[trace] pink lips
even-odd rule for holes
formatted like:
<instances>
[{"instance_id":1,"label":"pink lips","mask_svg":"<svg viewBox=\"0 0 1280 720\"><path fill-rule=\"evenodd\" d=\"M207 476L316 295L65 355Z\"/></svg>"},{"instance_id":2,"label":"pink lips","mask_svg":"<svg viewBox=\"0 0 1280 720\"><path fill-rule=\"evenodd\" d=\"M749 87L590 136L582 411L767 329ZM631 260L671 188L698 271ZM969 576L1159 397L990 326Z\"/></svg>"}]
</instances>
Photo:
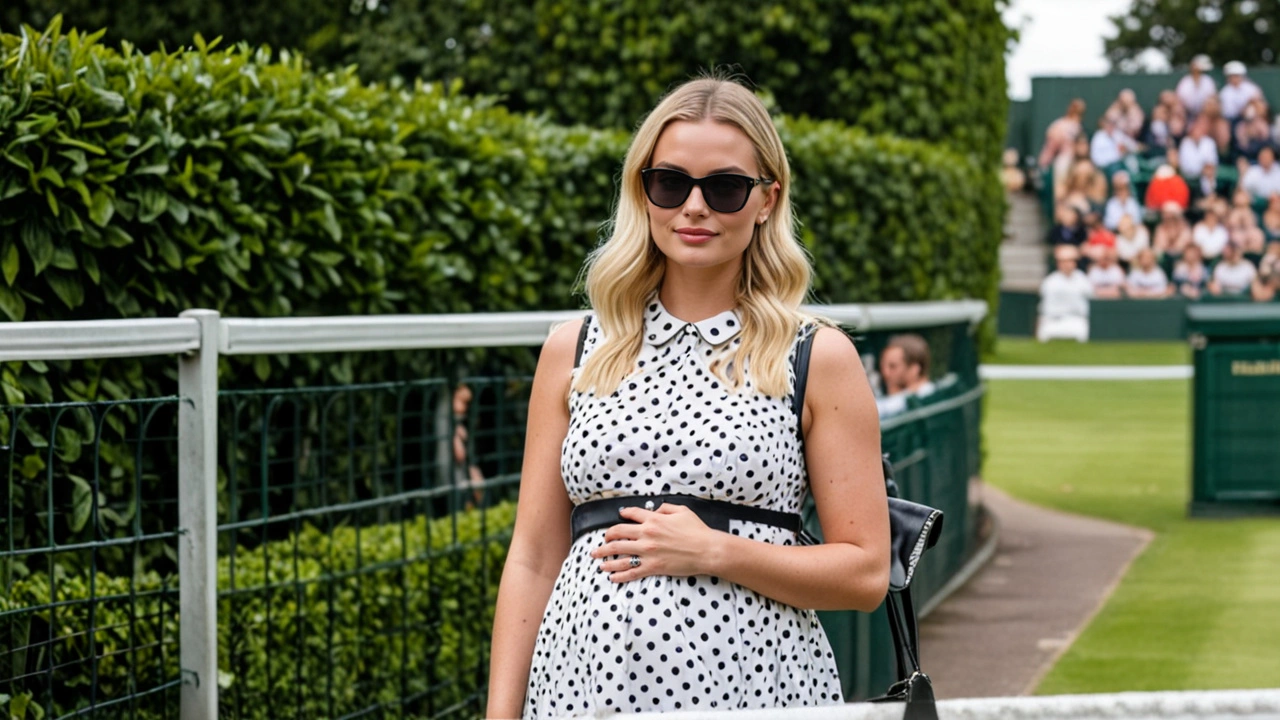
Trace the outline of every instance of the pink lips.
<instances>
[{"instance_id":1,"label":"pink lips","mask_svg":"<svg viewBox=\"0 0 1280 720\"><path fill-rule=\"evenodd\" d=\"M708 242L716 233L713 231L703 228L684 227L676 229L676 233L683 243L690 244L702 244Z\"/></svg>"}]
</instances>

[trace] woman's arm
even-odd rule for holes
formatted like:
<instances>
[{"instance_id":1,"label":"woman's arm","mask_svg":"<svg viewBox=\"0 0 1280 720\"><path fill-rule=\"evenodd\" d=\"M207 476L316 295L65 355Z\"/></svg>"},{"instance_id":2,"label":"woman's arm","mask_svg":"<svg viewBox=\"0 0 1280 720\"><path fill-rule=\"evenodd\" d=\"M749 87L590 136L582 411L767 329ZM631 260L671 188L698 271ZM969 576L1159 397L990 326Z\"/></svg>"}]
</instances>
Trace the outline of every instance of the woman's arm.
<instances>
[{"instance_id":1,"label":"woman's arm","mask_svg":"<svg viewBox=\"0 0 1280 720\"><path fill-rule=\"evenodd\" d=\"M570 547L570 504L560 471L560 452L569 422L567 403L580 320L561 327L550 337L542 349L532 387L516 522L500 585L493 628L487 718L519 718L522 713L536 635L556 578Z\"/></svg>"},{"instance_id":2,"label":"woman's arm","mask_svg":"<svg viewBox=\"0 0 1280 720\"><path fill-rule=\"evenodd\" d=\"M871 389L856 350L839 329L820 329L813 345L804 413L805 445L811 487L826 542L810 547L773 545L710 529L688 508L666 504L653 512L634 507L622 511L622 516L640 523L615 525L606 532L606 544L592 553L595 557L622 556L600 564L616 583L651 575L685 576L702 574L716 576L788 604L802 608L873 610L884 600L888 584L890 549L888 510L880 454L879 422ZM632 553L641 557L641 566L632 570L627 562Z\"/></svg>"}]
</instances>

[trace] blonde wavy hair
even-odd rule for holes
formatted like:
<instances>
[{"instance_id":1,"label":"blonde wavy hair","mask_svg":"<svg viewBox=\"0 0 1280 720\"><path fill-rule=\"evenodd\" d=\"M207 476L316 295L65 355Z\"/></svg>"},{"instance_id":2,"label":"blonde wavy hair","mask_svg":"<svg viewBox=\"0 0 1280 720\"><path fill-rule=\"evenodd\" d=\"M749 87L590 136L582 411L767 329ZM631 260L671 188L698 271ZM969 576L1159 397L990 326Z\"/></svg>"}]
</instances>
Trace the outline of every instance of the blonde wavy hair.
<instances>
[{"instance_id":1,"label":"blonde wavy hair","mask_svg":"<svg viewBox=\"0 0 1280 720\"><path fill-rule=\"evenodd\" d=\"M779 398L789 393L787 360L800 323L821 322L799 310L810 288L811 270L808 256L795 237L793 215L789 197L791 174L785 150L766 108L752 92L732 80L705 76L685 83L666 95L636 131L625 159L618 202L608 239L589 256L585 268L585 288L605 339L595 348L574 380L574 390L609 395L634 371L643 341L644 309L664 281L665 258L652 240L641 170L649 166L658 137L671 122L711 120L738 128L751 140L761 176L774 179L779 188L776 205L765 222L757 226L744 256L736 294L736 306L741 318L740 344L729 343L710 363L710 370L733 392L744 387L748 363L756 391Z\"/></svg>"}]
</instances>

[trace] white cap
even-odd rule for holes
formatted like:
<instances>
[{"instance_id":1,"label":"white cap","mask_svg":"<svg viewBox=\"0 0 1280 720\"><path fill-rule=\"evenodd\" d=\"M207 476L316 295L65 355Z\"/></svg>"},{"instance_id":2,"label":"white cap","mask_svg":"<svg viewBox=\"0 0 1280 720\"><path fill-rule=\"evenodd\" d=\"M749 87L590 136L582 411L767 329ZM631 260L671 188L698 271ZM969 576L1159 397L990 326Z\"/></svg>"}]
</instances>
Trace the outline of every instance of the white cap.
<instances>
[{"instance_id":1,"label":"white cap","mask_svg":"<svg viewBox=\"0 0 1280 720\"><path fill-rule=\"evenodd\" d=\"M1198 54L1191 59L1191 67L1203 71L1209 71L1213 67L1212 62L1208 55L1202 54Z\"/></svg>"},{"instance_id":2,"label":"white cap","mask_svg":"<svg viewBox=\"0 0 1280 720\"><path fill-rule=\"evenodd\" d=\"M1232 61L1224 64L1224 74L1228 76L1235 75L1246 75L1246 70L1245 66L1242 62L1236 61Z\"/></svg>"}]
</instances>

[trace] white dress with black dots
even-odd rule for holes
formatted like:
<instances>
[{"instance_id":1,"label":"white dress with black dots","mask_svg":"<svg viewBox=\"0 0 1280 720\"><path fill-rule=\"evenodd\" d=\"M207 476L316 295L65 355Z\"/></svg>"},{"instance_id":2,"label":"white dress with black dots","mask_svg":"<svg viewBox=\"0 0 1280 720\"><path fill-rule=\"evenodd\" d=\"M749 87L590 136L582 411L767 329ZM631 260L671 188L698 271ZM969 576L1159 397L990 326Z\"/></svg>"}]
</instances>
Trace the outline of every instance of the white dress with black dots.
<instances>
[{"instance_id":1,"label":"white dress with black dots","mask_svg":"<svg viewBox=\"0 0 1280 720\"><path fill-rule=\"evenodd\" d=\"M574 541L555 584L537 636L524 711L525 719L589 716L619 712L661 712L700 709L739 709L832 704L843 701L835 659L814 611L797 609L716 577L653 576L622 584L612 583L589 552L603 543L603 528ZM638 370L606 398L572 392L568 432L562 447L562 475L573 504L616 495L686 494L787 512L798 512L808 487L796 421L789 397L771 398L752 391L749 378L743 391L730 394L709 370L708 362L729 342L738 343L739 318L732 310L694 324L676 319L656 299L649 304ZM760 524L732 520L732 533L785 546L796 544L795 532ZM603 337L597 323L592 323L583 351L583 361Z\"/></svg>"}]
</instances>

